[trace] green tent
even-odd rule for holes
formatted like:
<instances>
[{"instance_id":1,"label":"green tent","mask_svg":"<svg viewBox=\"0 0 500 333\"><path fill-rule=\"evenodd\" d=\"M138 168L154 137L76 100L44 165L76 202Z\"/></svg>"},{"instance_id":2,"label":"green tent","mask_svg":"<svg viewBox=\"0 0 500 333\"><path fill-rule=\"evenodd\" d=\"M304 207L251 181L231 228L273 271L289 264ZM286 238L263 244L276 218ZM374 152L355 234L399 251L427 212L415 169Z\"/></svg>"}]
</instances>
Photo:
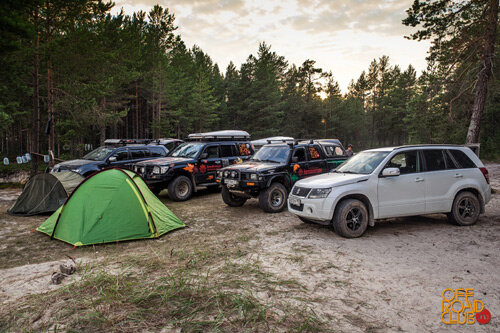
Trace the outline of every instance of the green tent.
<instances>
[{"instance_id":1,"label":"green tent","mask_svg":"<svg viewBox=\"0 0 500 333\"><path fill-rule=\"evenodd\" d=\"M15 215L27 216L39 214L46 214L55 212L58 208L62 206L72 192L82 181L84 177L77 173L69 171L57 173L43 173L31 177L25 185L22 192L12 207L7 212L8 214Z\"/></svg>"},{"instance_id":2,"label":"green tent","mask_svg":"<svg viewBox=\"0 0 500 333\"><path fill-rule=\"evenodd\" d=\"M131 171L114 168L101 171L89 177L78 186L63 206L47 219L37 230L62 241L78 246L119 241L158 237L168 232L185 226L149 189L140 176Z\"/></svg>"}]
</instances>

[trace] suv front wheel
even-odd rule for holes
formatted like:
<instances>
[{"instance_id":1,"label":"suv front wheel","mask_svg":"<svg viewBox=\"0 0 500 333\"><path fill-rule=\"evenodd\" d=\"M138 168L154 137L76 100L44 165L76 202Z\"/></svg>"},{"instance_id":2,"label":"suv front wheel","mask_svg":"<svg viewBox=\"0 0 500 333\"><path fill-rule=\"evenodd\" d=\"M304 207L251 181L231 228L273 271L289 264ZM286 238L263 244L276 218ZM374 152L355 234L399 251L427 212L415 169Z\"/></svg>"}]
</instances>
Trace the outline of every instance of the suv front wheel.
<instances>
[{"instance_id":1,"label":"suv front wheel","mask_svg":"<svg viewBox=\"0 0 500 333\"><path fill-rule=\"evenodd\" d=\"M449 220L454 223L461 226L468 226L472 225L476 223L480 214L480 203L476 195L470 192L466 191L458 194L455 198L453 203L451 212L447 214Z\"/></svg>"},{"instance_id":2,"label":"suv front wheel","mask_svg":"<svg viewBox=\"0 0 500 333\"><path fill-rule=\"evenodd\" d=\"M347 199L340 202L336 208L333 220L333 227L336 233L342 237L351 238L359 237L366 231L368 224L368 212L366 206L361 201L354 199Z\"/></svg>"},{"instance_id":3,"label":"suv front wheel","mask_svg":"<svg viewBox=\"0 0 500 333\"><path fill-rule=\"evenodd\" d=\"M187 200L192 196L193 186L191 181L188 177L184 176L179 176L169 183L168 188L168 195L172 201L183 201Z\"/></svg>"},{"instance_id":4,"label":"suv front wheel","mask_svg":"<svg viewBox=\"0 0 500 333\"><path fill-rule=\"evenodd\" d=\"M259 195L259 204L260 208L266 212L271 213L277 213L282 211L286 207L286 203L288 194L288 192L286 188L283 184L279 183L273 183L270 187L263 191Z\"/></svg>"},{"instance_id":5,"label":"suv front wheel","mask_svg":"<svg viewBox=\"0 0 500 333\"><path fill-rule=\"evenodd\" d=\"M234 194L230 192L226 186L222 186L222 198L225 204L231 207L239 207L244 205L247 200L247 198L240 196Z\"/></svg>"}]
</instances>

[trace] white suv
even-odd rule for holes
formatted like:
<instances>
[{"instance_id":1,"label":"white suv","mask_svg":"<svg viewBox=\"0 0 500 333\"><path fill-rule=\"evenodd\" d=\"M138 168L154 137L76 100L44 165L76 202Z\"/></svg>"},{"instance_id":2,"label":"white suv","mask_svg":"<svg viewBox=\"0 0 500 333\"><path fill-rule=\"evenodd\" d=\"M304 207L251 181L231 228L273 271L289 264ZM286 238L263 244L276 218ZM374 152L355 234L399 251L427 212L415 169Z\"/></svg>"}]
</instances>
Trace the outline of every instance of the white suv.
<instances>
[{"instance_id":1,"label":"white suv","mask_svg":"<svg viewBox=\"0 0 500 333\"><path fill-rule=\"evenodd\" d=\"M451 221L459 225L471 225L475 223L491 196L488 172L478 157L468 148L462 146L444 145L415 145L367 150L355 155L331 173L312 177L298 181L294 186L288 199L288 210L298 216L303 222L312 223L332 224L335 232L344 237L359 237L364 233L368 225L373 226L376 219L437 213L446 213Z\"/></svg>"}]
</instances>

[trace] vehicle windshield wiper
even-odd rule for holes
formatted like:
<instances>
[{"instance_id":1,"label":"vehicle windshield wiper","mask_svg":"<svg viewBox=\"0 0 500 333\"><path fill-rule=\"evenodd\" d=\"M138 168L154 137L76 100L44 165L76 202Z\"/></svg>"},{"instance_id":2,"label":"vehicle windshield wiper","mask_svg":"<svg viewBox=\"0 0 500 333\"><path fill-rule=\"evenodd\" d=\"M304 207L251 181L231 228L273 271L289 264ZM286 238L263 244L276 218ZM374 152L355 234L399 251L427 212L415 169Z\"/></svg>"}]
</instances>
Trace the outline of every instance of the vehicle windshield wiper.
<instances>
[{"instance_id":1,"label":"vehicle windshield wiper","mask_svg":"<svg viewBox=\"0 0 500 333\"><path fill-rule=\"evenodd\" d=\"M341 173L354 174L359 174L359 173L351 171L344 171Z\"/></svg>"},{"instance_id":2,"label":"vehicle windshield wiper","mask_svg":"<svg viewBox=\"0 0 500 333\"><path fill-rule=\"evenodd\" d=\"M270 160L266 159L262 160L259 160L265 162L280 163L279 161Z\"/></svg>"}]
</instances>

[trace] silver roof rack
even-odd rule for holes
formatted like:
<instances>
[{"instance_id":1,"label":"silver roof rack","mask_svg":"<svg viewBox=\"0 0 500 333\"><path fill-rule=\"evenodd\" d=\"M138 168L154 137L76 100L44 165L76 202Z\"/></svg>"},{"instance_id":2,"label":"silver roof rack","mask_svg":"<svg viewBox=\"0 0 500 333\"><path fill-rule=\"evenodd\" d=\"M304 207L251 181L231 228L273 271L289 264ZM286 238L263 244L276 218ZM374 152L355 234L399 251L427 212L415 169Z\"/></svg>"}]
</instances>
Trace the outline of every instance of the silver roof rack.
<instances>
[{"instance_id":1,"label":"silver roof rack","mask_svg":"<svg viewBox=\"0 0 500 333\"><path fill-rule=\"evenodd\" d=\"M106 139L104 142L105 145L118 145L137 144L146 144L150 142L152 140L150 139Z\"/></svg>"},{"instance_id":2,"label":"silver roof rack","mask_svg":"<svg viewBox=\"0 0 500 333\"><path fill-rule=\"evenodd\" d=\"M274 136L276 137L271 137L255 140L251 141L251 143L257 146L266 145L266 144L275 143L280 143L293 142L294 138L290 137L282 136Z\"/></svg>"}]
</instances>

